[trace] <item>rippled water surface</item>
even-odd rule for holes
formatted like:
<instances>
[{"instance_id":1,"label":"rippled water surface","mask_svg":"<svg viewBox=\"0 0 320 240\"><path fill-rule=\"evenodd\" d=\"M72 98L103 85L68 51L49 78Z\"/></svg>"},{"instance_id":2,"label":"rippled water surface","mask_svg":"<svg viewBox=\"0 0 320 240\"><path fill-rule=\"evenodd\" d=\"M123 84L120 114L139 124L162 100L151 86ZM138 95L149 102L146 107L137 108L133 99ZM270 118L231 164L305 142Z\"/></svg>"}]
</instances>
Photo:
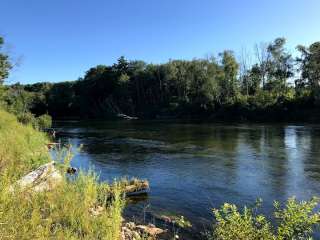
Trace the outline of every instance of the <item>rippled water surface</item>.
<instances>
[{"instance_id":1,"label":"rippled water surface","mask_svg":"<svg viewBox=\"0 0 320 240\"><path fill-rule=\"evenodd\" d=\"M294 195L300 199L307 199L314 195L320 195L320 126L260 125L234 125L164 122L125 121L113 122L91 122L55 122L59 138L64 142L68 141L76 146L82 144L82 151L75 156L72 165L86 169L92 166L100 175L100 179L109 181L124 176L148 179L151 185L151 191L145 199L130 204L126 211L126 216L130 218L143 219L147 216L156 216L173 213L186 216L194 225L193 231L204 231L210 224L212 217L211 209L220 206L224 201L242 205L251 204L259 197L263 198L264 202L262 211L268 214L272 208L273 199L282 200Z\"/></svg>"}]
</instances>

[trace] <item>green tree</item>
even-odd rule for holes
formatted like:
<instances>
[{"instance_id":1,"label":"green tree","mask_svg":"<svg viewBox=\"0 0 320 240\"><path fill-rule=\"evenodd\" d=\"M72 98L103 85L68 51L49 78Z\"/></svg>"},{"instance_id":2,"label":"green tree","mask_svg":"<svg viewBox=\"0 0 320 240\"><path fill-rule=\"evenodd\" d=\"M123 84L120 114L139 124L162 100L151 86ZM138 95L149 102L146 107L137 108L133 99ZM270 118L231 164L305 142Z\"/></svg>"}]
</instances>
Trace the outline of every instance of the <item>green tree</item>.
<instances>
[{"instance_id":1,"label":"green tree","mask_svg":"<svg viewBox=\"0 0 320 240\"><path fill-rule=\"evenodd\" d=\"M285 38L277 38L273 42L269 44L267 50L271 57L267 63L268 82L265 88L270 91L274 91L277 93L282 94L286 92L287 86L287 79L293 76L293 60L291 54L289 54L285 48L286 40Z\"/></svg>"},{"instance_id":2,"label":"green tree","mask_svg":"<svg viewBox=\"0 0 320 240\"><path fill-rule=\"evenodd\" d=\"M254 95L259 91L261 84L262 79L261 78L261 70L258 64L254 64L251 68L251 69L246 72L242 77L240 80L241 80L241 90L243 94L250 95Z\"/></svg>"},{"instance_id":3,"label":"green tree","mask_svg":"<svg viewBox=\"0 0 320 240\"><path fill-rule=\"evenodd\" d=\"M300 71L301 73L300 77L296 82L296 86L299 90L304 89L308 89L311 91L312 95L318 98L319 98L320 80L320 42L316 42L312 44L309 47L299 46L297 48L300 52L301 55L297 60L300 65Z\"/></svg>"},{"instance_id":4,"label":"green tree","mask_svg":"<svg viewBox=\"0 0 320 240\"><path fill-rule=\"evenodd\" d=\"M238 93L238 82L237 77L238 75L239 65L236 60L232 51L224 51L224 52L220 54L221 58L223 72L225 76L221 79L220 86L221 91L222 95L222 102L226 103L230 102L232 103Z\"/></svg>"},{"instance_id":5,"label":"green tree","mask_svg":"<svg viewBox=\"0 0 320 240\"><path fill-rule=\"evenodd\" d=\"M12 67L12 66L9 60L9 56L2 52L1 51L4 43L4 39L0 36L0 84L3 84L4 80L9 76L9 72Z\"/></svg>"}]
</instances>

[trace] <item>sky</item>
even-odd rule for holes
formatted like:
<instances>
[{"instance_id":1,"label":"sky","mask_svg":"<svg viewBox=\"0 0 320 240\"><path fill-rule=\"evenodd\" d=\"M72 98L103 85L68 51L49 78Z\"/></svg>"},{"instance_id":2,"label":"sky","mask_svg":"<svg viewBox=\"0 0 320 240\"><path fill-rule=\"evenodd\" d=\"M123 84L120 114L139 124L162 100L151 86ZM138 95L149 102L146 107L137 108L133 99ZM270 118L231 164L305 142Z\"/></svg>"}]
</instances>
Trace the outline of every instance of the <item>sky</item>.
<instances>
[{"instance_id":1,"label":"sky","mask_svg":"<svg viewBox=\"0 0 320 240\"><path fill-rule=\"evenodd\" d=\"M54 82L75 80L82 76L89 68L99 64L111 65L122 55L131 60L143 60L150 63L161 63L173 59L188 59L205 57L212 54L217 54L226 49L235 51L236 55L244 49L251 50L256 43L271 41L278 37L285 37L288 41L288 49L294 51L295 46L299 44L308 45L316 41L320 41L320 0L315 0L0 0L0 35L4 36L6 43L5 49L12 57L14 61L18 66L14 69L8 82L32 83L42 81Z\"/></svg>"}]
</instances>

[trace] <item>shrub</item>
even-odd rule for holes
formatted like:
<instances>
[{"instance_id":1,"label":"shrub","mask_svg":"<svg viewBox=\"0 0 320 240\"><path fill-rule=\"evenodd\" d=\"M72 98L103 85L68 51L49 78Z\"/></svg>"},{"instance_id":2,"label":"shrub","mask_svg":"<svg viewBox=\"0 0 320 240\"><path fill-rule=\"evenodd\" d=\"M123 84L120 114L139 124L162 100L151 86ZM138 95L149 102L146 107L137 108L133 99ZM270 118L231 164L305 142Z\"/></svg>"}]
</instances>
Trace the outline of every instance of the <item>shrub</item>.
<instances>
[{"instance_id":1,"label":"shrub","mask_svg":"<svg viewBox=\"0 0 320 240\"><path fill-rule=\"evenodd\" d=\"M289 198L282 209L278 202L274 203L275 209L274 216L277 224L274 227L263 214L258 214L252 209L245 207L243 211L239 211L235 205L226 203L219 209L215 209L214 214L216 219L216 223L214 227L213 239L224 240L257 240L255 239L267 240L271 239L278 240L301 239L311 239L314 228L320 224L320 216L319 212L314 212L318 202L318 198L313 198L309 201L297 202L295 198Z\"/></svg>"},{"instance_id":2,"label":"shrub","mask_svg":"<svg viewBox=\"0 0 320 240\"><path fill-rule=\"evenodd\" d=\"M295 198L289 198L284 208L282 210L279 202L274 202L275 210L276 210L274 214L276 219L279 224L277 230L278 240L293 239L309 239L313 232L314 226L318 226L320 222L320 213L314 211L318 204L318 198L313 198L309 201L305 201L297 202Z\"/></svg>"},{"instance_id":3,"label":"shrub","mask_svg":"<svg viewBox=\"0 0 320 240\"><path fill-rule=\"evenodd\" d=\"M271 231L271 225L263 215L254 215L252 210L246 207L244 208L243 212L239 212L238 208L232 204L225 203L220 210L214 210L214 214L217 222L214 232L214 239L221 240L235 240L233 239L242 240L249 240L262 239L264 240L275 239Z\"/></svg>"},{"instance_id":4,"label":"shrub","mask_svg":"<svg viewBox=\"0 0 320 240\"><path fill-rule=\"evenodd\" d=\"M18 114L17 117L18 121L23 124L26 125L30 125L37 129L38 127L38 122L36 118L33 114L29 112L24 112L26 113Z\"/></svg>"},{"instance_id":5,"label":"shrub","mask_svg":"<svg viewBox=\"0 0 320 240\"><path fill-rule=\"evenodd\" d=\"M52 119L50 115L46 114L45 114L43 115L42 115L37 118L38 126L40 129L44 129L49 128L52 126Z\"/></svg>"}]
</instances>

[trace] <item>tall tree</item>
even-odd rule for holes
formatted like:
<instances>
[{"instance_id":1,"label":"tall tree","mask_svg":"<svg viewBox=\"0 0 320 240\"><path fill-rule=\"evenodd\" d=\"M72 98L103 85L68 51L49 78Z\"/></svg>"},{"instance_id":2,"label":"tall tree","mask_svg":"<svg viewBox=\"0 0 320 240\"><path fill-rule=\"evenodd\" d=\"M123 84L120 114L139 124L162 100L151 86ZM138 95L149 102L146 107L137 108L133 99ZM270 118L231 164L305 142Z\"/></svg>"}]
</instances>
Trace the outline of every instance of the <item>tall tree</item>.
<instances>
[{"instance_id":1,"label":"tall tree","mask_svg":"<svg viewBox=\"0 0 320 240\"><path fill-rule=\"evenodd\" d=\"M4 39L0 36L0 84L3 84L4 80L9 76L9 72L12 67L12 66L9 60L9 56L1 51L4 43Z\"/></svg>"},{"instance_id":2,"label":"tall tree","mask_svg":"<svg viewBox=\"0 0 320 240\"><path fill-rule=\"evenodd\" d=\"M313 95L315 96L319 95L320 87L320 42L315 42L308 47L300 46L297 47L301 54L301 55L297 60L300 64L300 69L301 73L300 80L299 78L297 82L296 80L296 85L300 88L305 88L310 89Z\"/></svg>"},{"instance_id":3,"label":"tall tree","mask_svg":"<svg viewBox=\"0 0 320 240\"><path fill-rule=\"evenodd\" d=\"M225 51L219 55L222 57L222 67L224 75L223 82L222 80L221 86L221 90L223 95L224 101L224 102L233 101L235 96L238 92L238 83L237 78L238 74L239 66L234 55L232 51Z\"/></svg>"},{"instance_id":4,"label":"tall tree","mask_svg":"<svg viewBox=\"0 0 320 240\"><path fill-rule=\"evenodd\" d=\"M271 58L269 58L269 62L267 64L268 82L266 86L268 90L276 90L277 93L281 94L286 90L288 77L289 78L293 76L293 60L291 54L289 54L285 48L286 40L285 38L277 38L270 44L268 46L267 50L270 54Z\"/></svg>"}]
</instances>

